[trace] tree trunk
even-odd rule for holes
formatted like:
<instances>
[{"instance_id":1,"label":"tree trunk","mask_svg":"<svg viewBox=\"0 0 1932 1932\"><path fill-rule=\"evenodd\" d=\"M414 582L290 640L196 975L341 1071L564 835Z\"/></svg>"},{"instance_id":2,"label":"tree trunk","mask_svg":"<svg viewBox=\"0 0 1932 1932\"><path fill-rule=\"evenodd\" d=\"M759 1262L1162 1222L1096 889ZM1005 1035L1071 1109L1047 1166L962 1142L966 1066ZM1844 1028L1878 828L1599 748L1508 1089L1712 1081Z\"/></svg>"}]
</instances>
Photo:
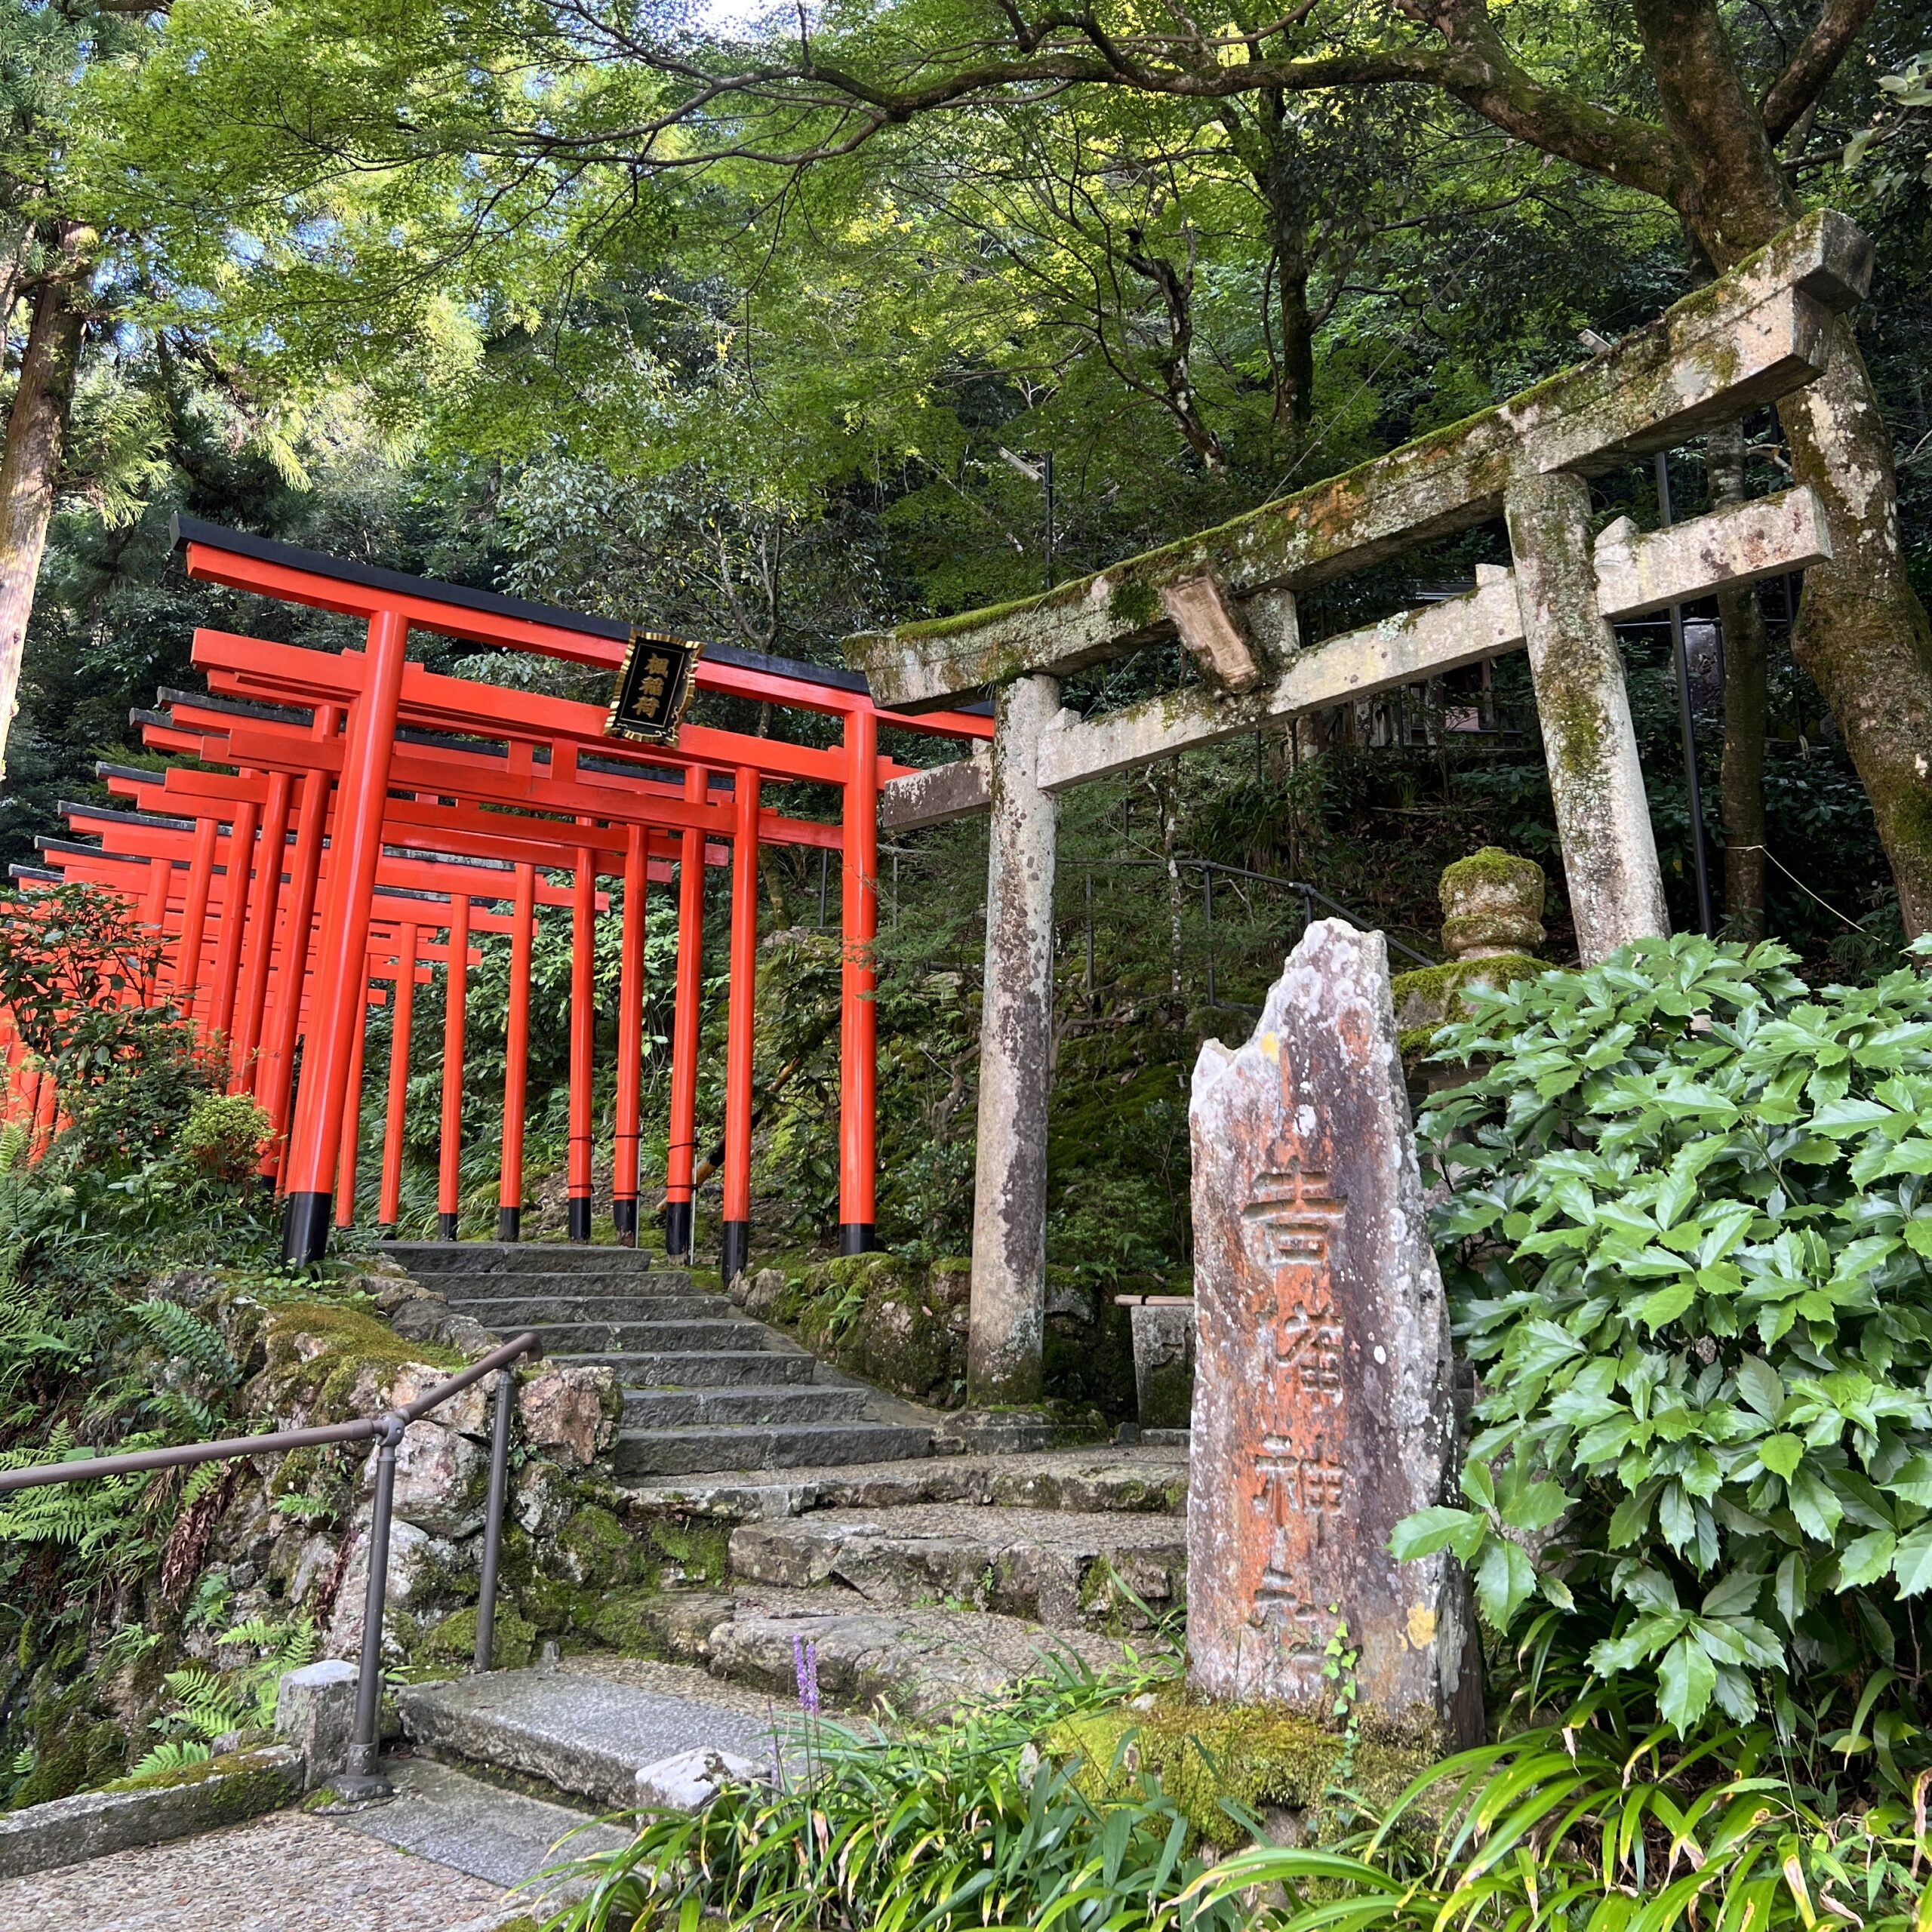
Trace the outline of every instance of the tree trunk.
<instances>
[{"instance_id":1,"label":"tree trunk","mask_svg":"<svg viewBox=\"0 0 1932 1932\"><path fill-rule=\"evenodd\" d=\"M17 708L23 646L51 515L72 410L94 235L78 224L69 224L60 237L60 260L35 292L32 321L0 458L0 777L4 777L6 742Z\"/></svg>"},{"instance_id":2,"label":"tree trunk","mask_svg":"<svg viewBox=\"0 0 1932 1932\"><path fill-rule=\"evenodd\" d=\"M1823 378L1778 408L1796 479L1816 489L1825 507L1834 559L1808 571L1792 650L1830 706L1872 804L1909 934L1932 931L1932 623L1907 578L1900 534L1892 443L1848 320L1832 327L1831 361ZM1636 17L1667 128L1689 165L1678 212L1719 271L1730 266L1797 218L1800 207L1779 165L1756 105L1747 96L1713 0L1637 0Z\"/></svg>"},{"instance_id":3,"label":"tree trunk","mask_svg":"<svg viewBox=\"0 0 1932 1932\"><path fill-rule=\"evenodd\" d=\"M1761 606L1755 586L1734 586L1718 593L1723 652L1724 735L1721 783L1722 817L1726 836L1724 900L1728 931L1736 938L1755 942L1766 932L1767 833L1764 789L1767 694L1766 641ZM1744 440L1741 422L1715 429L1707 439L1707 473L1713 506L1737 503L1744 498Z\"/></svg>"}]
</instances>

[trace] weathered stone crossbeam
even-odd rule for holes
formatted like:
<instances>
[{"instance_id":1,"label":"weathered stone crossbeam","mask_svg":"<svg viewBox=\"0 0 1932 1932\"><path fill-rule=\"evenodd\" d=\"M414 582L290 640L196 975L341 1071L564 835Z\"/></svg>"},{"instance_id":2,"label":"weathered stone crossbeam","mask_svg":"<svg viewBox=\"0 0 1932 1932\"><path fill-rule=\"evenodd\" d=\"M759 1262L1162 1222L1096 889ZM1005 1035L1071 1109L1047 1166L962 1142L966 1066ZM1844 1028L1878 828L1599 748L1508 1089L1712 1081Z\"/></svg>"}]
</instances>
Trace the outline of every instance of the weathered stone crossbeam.
<instances>
[{"instance_id":1,"label":"weathered stone crossbeam","mask_svg":"<svg viewBox=\"0 0 1932 1932\"><path fill-rule=\"evenodd\" d=\"M1534 475L1600 473L1798 389L1823 373L1830 318L1860 300L1871 275L1872 245L1854 223L1829 210L1807 217L1749 260L1601 355L1481 414L1213 530L1024 601L954 618L852 638L847 646L881 705L908 710L946 704L1029 672L1061 676L1171 634L1205 591L1266 655L1269 625L1252 606L1258 592L1309 586L1498 516L1511 484Z\"/></svg>"},{"instance_id":2,"label":"weathered stone crossbeam","mask_svg":"<svg viewBox=\"0 0 1932 1932\"><path fill-rule=\"evenodd\" d=\"M1466 595L1405 611L1299 652L1270 688L1243 698L1226 698L1203 686L1162 695L1088 721L1063 712L1059 724L1041 737L1037 782L1048 793L1145 764L1177 752L1238 737L1266 724L1426 680L1524 647L1515 571L1488 567L1476 589ZM1665 531L1639 534L1624 520L1604 531L1594 551L1599 609L1613 621L1702 596L1726 584L1753 581L1829 560L1832 553L1822 506L1809 488L1727 508Z\"/></svg>"},{"instance_id":3,"label":"weathered stone crossbeam","mask_svg":"<svg viewBox=\"0 0 1932 1932\"><path fill-rule=\"evenodd\" d=\"M1237 699L1201 685L1158 697L1085 721L1066 712L1041 737L1036 773L1040 789L1050 793L1243 734L1302 714L1428 679L1524 647L1515 572L1487 566L1474 592L1414 609L1288 654L1285 669L1269 688ZM1727 584L1753 581L1828 561L1832 553L1822 507L1809 488L1727 507L1662 531L1641 534L1624 518L1601 533L1594 554L1598 608L1614 620L1696 598ZM971 758L888 783L881 793L881 826L901 831L961 817L989 806L992 761L982 747Z\"/></svg>"}]
</instances>

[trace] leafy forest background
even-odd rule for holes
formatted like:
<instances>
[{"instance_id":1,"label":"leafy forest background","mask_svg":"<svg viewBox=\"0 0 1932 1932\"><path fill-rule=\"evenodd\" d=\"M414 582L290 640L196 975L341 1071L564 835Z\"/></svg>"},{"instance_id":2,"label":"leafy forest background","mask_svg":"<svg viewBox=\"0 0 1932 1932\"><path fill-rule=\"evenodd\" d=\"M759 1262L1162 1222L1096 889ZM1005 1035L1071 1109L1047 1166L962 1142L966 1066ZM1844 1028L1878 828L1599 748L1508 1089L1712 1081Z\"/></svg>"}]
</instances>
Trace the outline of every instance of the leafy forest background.
<instances>
[{"instance_id":1,"label":"leafy forest background","mask_svg":"<svg viewBox=\"0 0 1932 1932\"><path fill-rule=\"evenodd\" d=\"M75 365L0 802L0 858L30 865L66 800L104 800L96 761L152 764L128 715L190 673L196 624L340 648L353 626L186 582L167 535L175 510L356 559L826 663L851 632L996 603L1208 525L1481 408L1652 318L1705 272L1669 206L1521 141L1431 88L1263 91L1217 101L1100 87L983 99L787 167L671 126L628 154L569 133L564 106L506 120L503 103L611 97L648 125L663 66L626 62L626 34L757 70L797 23L655 11L195 2L164 13L14 3L0 50L0 211L15 288L67 278ZM1082 790L1063 806L1051 1255L1091 1288L1186 1264L1185 1073L1205 1034L1237 1034L1300 925L1303 880L1434 957L1441 866L1488 843L1546 865L1552 957L1573 957L1541 751L1522 663ZM1718 894L1730 931L1785 938L1814 979L1870 980L1894 962L1905 930L1866 792L1788 638L1792 585L1761 589L1768 672L1761 701L1700 658L1696 712L1712 842L1734 849ZM1932 100L1924 17L1911 0L1884 0L1780 155L1798 195L1846 208L1878 240L1878 281L1856 325L1893 437L1910 575L1932 592ZM971 822L904 839L881 858L881 1238L919 1260L961 1251L969 1221L985 831ZM822 936L817 858L774 851L762 863L761 1241L809 1245L835 1221L835 952ZM1655 88L1624 9L1594 0L1520 0L1500 10L1521 55L1587 98L1646 115ZM1666 629L1623 631L1644 766L1675 921L1694 923L1690 832ZM472 995L464 1199L478 1232L492 1219L506 962L489 940ZM1303 624L1316 638L1471 580L1478 561L1507 560L1498 528L1311 596ZM538 945L532 1069L534 1170L561 1158L568 928L555 923ZM440 994L417 1005L405 1216L432 1215ZM482 655L419 635L411 648L438 668L603 699L601 681L550 662ZM1743 67L1774 75L1804 42L1810 12L1767 0L1725 15ZM652 908L651 1165L661 1158L672 909ZM1069 703L1103 709L1186 675L1177 653L1153 651L1069 684ZM980 29L963 0L918 0L869 30L960 38ZM1780 487L1791 460L1770 411L1744 426L1747 488ZM696 717L808 738L823 721L704 697ZM1647 465L1594 486L1599 517L1658 515ZM722 977L709 985L705 1131L721 1115ZM599 943L606 1133L617 980L615 920ZM1672 454L1677 514L1711 499L1707 449ZM13 305L6 379L16 384L40 310ZM1762 755L1762 820L1734 780ZM829 8L823 32L865 32L863 11ZM369 1052L372 1108L387 1047L379 1015ZM786 809L829 817L836 801L797 789ZM946 754L912 737L886 747L915 763ZM1212 893L1190 860L1243 869ZM709 924L721 977L722 884Z\"/></svg>"}]
</instances>

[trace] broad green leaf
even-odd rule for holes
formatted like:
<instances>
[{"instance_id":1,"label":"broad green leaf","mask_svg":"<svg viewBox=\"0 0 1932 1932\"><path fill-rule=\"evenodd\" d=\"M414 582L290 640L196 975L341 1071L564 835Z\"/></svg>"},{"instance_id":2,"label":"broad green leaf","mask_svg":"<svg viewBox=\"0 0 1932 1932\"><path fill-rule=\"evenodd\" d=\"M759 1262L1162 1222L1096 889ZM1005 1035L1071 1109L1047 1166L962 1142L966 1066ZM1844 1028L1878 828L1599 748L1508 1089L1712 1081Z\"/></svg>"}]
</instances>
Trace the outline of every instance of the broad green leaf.
<instances>
[{"instance_id":1,"label":"broad green leaf","mask_svg":"<svg viewBox=\"0 0 1932 1932\"><path fill-rule=\"evenodd\" d=\"M1788 1626L1795 1629L1807 1605L1808 1586L1807 1569L1802 1555L1792 1551L1780 1562L1775 1576L1774 1595L1779 1612Z\"/></svg>"},{"instance_id":2,"label":"broad green leaf","mask_svg":"<svg viewBox=\"0 0 1932 1932\"><path fill-rule=\"evenodd\" d=\"M1402 1519L1395 1527L1391 1539L1390 1550L1398 1561L1407 1561L1435 1554L1447 1547L1457 1534L1478 1519L1471 1512L1439 1506L1417 1512Z\"/></svg>"},{"instance_id":3,"label":"broad green leaf","mask_svg":"<svg viewBox=\"0 0 1932 1932\"><path fill-rule=\"evenodd\" d=\"M1806 1534L1821 1541L1830 1542L1844 1514L1842 1503L1815 1469L1802 1467L1787 1482L1788 1497L1793 1513Z\"/></svg>"},{"instance_id":4,"label":"broad green leaf","mask_svg":"<svg viewBox=\"0 0 1932 1932\"><path fill-rule=\"evenodd\" d=\"M1794 1475L1803 1458L1804 1444L1800 1437L1786 1432L1770 1436L1759 1447L1759 1454L1765 1466L1779 1476L1788 1479Z\"/></svg>"},{"instance_id":5,"label":"broad green leaf","mask_svg":"<svg viewBox=\"0 0 1932 1932\"><path fill-rule=\"evenodd\" d=\"M1687 1734L1707 1710L1718 1678L1715 1665L1701 1647L1687 1636L1679 1639L1666 1654L1659 1668L1660 1714L1681 1734Z\"/></svg>"},{"instance_id":6,"label":"broad green leaf","mask_svg":"<svg viewBox=\"0 0 1932 1932\"><path fill-rule=\"evenodd\" d=\"M1513 1542L1499 1538L1491 1540L1484 1552L1475 1574L1475 1589L1478 1606L1486 1620L1499 1632L1506 1631L1517 1610L1535 1588L1535 1574L1527 1553Z\"/></svg>"},{"instance_id":7,"label":"broad green leaf","mask_svg":"<svg viewBox=\"0 0 1932 1932\"><path fill-rule=\"evenodd\" d=\"M1543 1481L1530 1484L1506 1506L1502 1512L1504 1522L1511 1527L1525 1532L1539 1531L1555 1521L1570 1506L1571 1499L1555 1482Z\"/></svg>"},{"instance_id":8,"label":"broad green leaf","mask_svg":"<svg viewBox=\"0 0 1932 1932\"><path fill-rule=\"evenodd\" d=\"M1898 1543L1896 1537L1890 1531L1872 1531L1849 1543L1839 1557L1839 1586L1844 1589L1866 1586L1890 1572Z\"/></svg>"},{"instance_id":9,"label":"broad green leaf","mask_svg":"<svg viewBox=\"0 0 1932 1932\"><path fill-rule=\"evenodd\" d=\"M1900 1595L1912 1596L1932 1586L1932 1523L1924 1524L1900 1541L1894 1563L1894 1573Z\"/></svg>"},{"instance_id":10,"label":"broad green leaf","mask_svg":"<svg viewBox=\"0 0 1932 1932\"><path fill-rule=\"evenodd\" d=\"M1684 1278L1639 1300L1632 1310L1632 1318L1647 1327L1653 1334L1684 1313L1693 1301L1696 1291L1695 1280Z\"/></svg>"},{"instance_id":11,"label":"broad green leaf","mask_svg":"<svg viewBox=\"0 0 1932 1932\"><path fill-rule=\"evenodd\" d=\"M1739 1362L1736 1377L1739 1395L1767 1422L1774 1420L1783 1404L1785 1392L1781 1378L1769 1363L1757 1355L1745 1355Z\"/></svg>"}]
</instances>

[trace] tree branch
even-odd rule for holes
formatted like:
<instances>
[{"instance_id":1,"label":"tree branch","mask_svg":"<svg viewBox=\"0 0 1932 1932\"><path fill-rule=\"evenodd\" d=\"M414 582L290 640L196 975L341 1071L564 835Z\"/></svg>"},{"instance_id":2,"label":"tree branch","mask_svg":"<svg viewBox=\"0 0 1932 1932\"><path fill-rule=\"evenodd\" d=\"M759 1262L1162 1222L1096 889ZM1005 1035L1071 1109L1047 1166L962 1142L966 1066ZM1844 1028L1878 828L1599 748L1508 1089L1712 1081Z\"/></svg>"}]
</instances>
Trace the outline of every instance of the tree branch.
<instances>
[{"instance_id":1,"label":"tree branch","mask_svg":"<svg viewBox=\"0 0 1932 1932\"><path fill-rule=\"evenodd\" d=\"M1826 0L1824 8L1782 73L1764 97L1760 106L1765 126L1774 146L1781 141L1822 92L1875 9L1875 0Z\"/></svg>"}]
</instances>

